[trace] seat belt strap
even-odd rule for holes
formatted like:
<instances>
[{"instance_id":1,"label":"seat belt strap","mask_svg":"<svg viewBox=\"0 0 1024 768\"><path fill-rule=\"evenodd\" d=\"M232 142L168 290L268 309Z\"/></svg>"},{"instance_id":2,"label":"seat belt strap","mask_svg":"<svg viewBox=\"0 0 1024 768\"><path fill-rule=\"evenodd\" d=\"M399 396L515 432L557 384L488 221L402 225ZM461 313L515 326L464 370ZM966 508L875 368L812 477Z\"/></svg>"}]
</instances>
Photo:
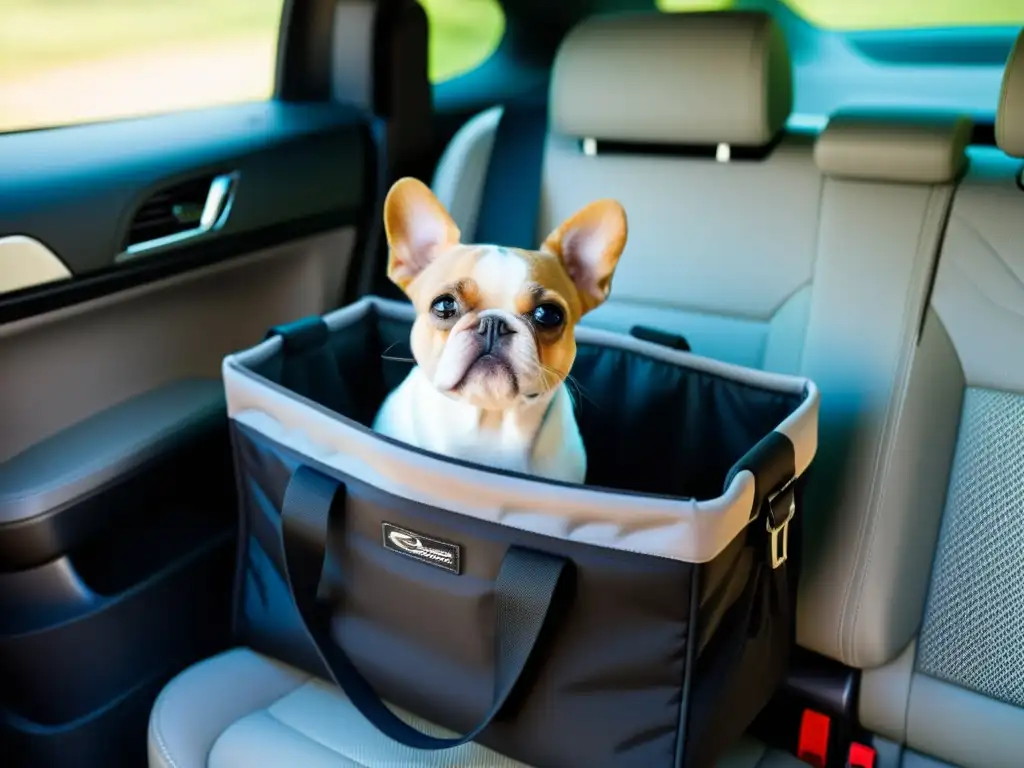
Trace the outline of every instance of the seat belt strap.
<instances>
[{"instance_id":1,"label":"seat belt strap","mask_svg":"<svg viewBox=\"0 0 1024 768\"><path fill-rule=\"evenodd\" d=\"M537 250L540 244L538 232L542 171L547 130L547 103L546 92L543 99L506 103L497 127L485 178L474 237L474 242Z\"/></svg>"}]
</instances>

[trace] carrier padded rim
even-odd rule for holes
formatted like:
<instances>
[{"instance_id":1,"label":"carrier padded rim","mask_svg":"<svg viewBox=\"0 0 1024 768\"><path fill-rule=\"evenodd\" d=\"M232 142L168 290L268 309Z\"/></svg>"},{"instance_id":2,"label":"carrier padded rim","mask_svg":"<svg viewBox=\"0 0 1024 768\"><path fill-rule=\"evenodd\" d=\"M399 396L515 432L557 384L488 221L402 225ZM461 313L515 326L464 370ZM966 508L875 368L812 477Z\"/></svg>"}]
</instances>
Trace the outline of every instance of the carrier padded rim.
<instances>
[{"instance_id":1,"label":"carrier padded rim","mask_svg":"<svg viewBox=\"0 0 1024 768\"><path fill-rule=\"evenodd\" d=\"M706 563L718 555L749 525L757 494L755 476L747 469L736 472L722 495L712 500L687 500L557 483L455 462L396 443L255 373L250 367L282 351L281 337L272 337L251 349L226 357L223 368L229 418L321 464L408 499L474 517L557 538L693 563ZM615 347L764 389L803 396L800 405L775 429L793 445L796 475L800 476L810 464L816 450L819 395L813 383L807 379L752 370L669 349L628 336L582 327L576 329L579 342ZM372 311L389 318L411 321L415 314L408 304L368 297L322 318L333 333L362 320Z\"/></svg>"}]
</instances>

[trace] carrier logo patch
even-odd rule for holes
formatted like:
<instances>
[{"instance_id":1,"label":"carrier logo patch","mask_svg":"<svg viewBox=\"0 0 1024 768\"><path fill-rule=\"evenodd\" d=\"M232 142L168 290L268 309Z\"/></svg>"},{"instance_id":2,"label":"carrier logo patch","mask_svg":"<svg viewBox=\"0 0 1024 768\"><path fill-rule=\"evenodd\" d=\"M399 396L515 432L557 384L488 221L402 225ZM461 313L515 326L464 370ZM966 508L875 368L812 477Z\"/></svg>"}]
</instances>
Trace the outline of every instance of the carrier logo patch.
<instances>
[{"instance_id":1,"label":"carrier logo patch","mask_svg":"<svg viewBox=\"0 0 1024 768\"><path fill-rule=\"evenodd\" d=\"M456 574L460 574L460 546L435 539L383 522L382 527L383 546L389 550L451 572Z\"/></svg>"}]
</instances>

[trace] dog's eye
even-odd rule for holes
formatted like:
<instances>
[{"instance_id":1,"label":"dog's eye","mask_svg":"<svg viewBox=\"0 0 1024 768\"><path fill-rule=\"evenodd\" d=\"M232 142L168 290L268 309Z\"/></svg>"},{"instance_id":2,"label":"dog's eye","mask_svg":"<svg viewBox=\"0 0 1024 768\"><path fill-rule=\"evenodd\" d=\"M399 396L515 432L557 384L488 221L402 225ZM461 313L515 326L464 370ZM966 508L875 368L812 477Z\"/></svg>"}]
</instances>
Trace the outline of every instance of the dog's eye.
<instances>
[{"instance_id":1,"label":"dog's eye","mask_svg":"<svg viewBox=\"0 0 1024 768\"><path fill-rule=\"evenodd\" d=\"M549 329L556 328L564 322L564 314L562 309L557 304L551 303L538 305L533 311L532 316L537 325L543 328Z\"/></svg>"},{"instance_id":2,"label":"dog's eye","mask_svg":"<svg viewBox=\"0 0 1024 768\"><path fill-rule=\"evenodd\" d=\"M447 320L453 317L457 312L458 307L455 298L450 295L442 295L435 300L431 307L433 314L439 318Z\"/></svg>"}]
</instances>

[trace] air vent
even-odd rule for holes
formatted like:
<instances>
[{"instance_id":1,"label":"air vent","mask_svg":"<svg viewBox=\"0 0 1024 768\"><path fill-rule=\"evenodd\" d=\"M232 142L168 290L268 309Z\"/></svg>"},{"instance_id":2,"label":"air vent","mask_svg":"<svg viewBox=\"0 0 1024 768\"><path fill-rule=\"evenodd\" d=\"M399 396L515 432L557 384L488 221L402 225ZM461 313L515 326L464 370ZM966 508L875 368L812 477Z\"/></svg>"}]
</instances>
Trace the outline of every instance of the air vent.
<instances>
[{"instance_id":1,"label":"air vent","mask_svg":"<svg viewBox=\"0 0 1024 768\"><path fill-rule=\"evenodd\" d=\"M125 254L131 254L171 245L182 240L205 233L221 225L226 217L233 194L237 174L204 176L181 183L155 193L140 206L131 223L125 245Z\"/></svg>"}]
</instances>

